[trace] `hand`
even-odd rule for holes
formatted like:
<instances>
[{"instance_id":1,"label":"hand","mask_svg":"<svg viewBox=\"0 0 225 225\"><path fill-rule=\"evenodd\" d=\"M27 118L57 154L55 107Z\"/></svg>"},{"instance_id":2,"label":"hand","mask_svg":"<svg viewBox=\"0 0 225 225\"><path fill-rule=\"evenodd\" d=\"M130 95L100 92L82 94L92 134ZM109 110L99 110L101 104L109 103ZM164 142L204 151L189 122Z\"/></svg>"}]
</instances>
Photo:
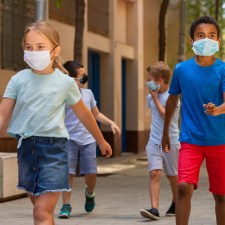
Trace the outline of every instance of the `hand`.
<instances>
[{"instance_id":1,"label":"hand","mask_svg":"<svg viewBox=\"0 0 225 225\"><path fill-rule=\"evenodd\" d=\"M105 141L101 144L99 144L99 147L102 155L103 155L107 158L108 158L112 155L112 151L111 146L108 144L109 143L104 140Z\"/></svg>"},{"instance_id":2,"label":"hand","mask_svg":"<svg viewBox=\"0 0 225 225\"><path fill-rule=\"evenodd\" d=\"M113 133L113 134L117 134L119 138L121 134L121 131L119 127L113 122L112 124L111 122L111 129Z\"/></svg>"},{"instance_id":3,"label":"hand","mask_svg":"<svg viewBox=\"0 0 225 225\"><path fill-rule=\"evenodd\" d=\"M166 152L167 154L170 150L170 141L169 134L163 134L161 142L162 146L162 150Z\"/></svg>"},{"instance_id":4,"label":"hand","mask_svg":"<svg viewBox=\"0 0 225 225\"><path fill-rule=\"evenodd\" d=\"M156 91L151 91L153 90L149 89L149 93L150 93L153 99L154 100L158 98L158 95L159 89L156 89Z\"/></svg>"},{"instance_id":5,"label":"hand","mask_svg":"<svg viewBox=\"0 0 225 225\"><path fill-rule=\"evenodd\" d=\"M203 107L206 109L205 112L208 116L209 115L215 116L218 115L217 108L215 104L211 102L207 104L203 104Z\"/></svg>"}]
</instances>

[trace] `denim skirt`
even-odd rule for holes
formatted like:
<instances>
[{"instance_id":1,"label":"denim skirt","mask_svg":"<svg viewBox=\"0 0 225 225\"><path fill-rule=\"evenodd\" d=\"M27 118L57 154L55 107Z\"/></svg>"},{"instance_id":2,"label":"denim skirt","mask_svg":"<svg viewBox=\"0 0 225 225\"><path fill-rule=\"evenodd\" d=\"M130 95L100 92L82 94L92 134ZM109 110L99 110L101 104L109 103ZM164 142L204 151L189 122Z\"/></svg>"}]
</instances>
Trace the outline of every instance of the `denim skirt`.
<instances>
[{"instance_id":1,"label":"denim skirt","mask_svg":"<svg viewBox=\"0 0 225 225\"><path fill-rule=\"evenodd\" d=\"M37 136L33 136L28 138L23 139L21 145L18 149L17 160L18 158L18 171L19 175L18 188L23 189L29 194L36 196L49 192L57 192L70 191L69 183L68 170L68 152L67 147L68 141L66 138L44 137Z\"/></svg>"}]
</instances>

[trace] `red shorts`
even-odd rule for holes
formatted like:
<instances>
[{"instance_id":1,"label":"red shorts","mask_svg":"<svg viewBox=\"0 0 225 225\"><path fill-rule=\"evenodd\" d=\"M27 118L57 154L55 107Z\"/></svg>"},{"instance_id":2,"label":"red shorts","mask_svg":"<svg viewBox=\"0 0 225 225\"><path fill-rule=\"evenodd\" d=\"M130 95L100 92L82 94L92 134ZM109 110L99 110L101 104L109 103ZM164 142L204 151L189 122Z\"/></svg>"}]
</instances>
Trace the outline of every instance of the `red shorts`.
<instances>
[{"instance_id":1,"label":"red shorts","mask_svg":"<svg viewBox=\"0 0 225 225\"><path fill-rule=\"evenodd\" d=\"M197 189L198 185L199 175L201 164L205 158L209 181L209 191L214 194L223 195L225 194L225 145L215 146L201 146L185 143L181 143L181 147L179 152L178 165L178 183L189 183L194 184L194 188Z\"/></svg>"}]
</instances>

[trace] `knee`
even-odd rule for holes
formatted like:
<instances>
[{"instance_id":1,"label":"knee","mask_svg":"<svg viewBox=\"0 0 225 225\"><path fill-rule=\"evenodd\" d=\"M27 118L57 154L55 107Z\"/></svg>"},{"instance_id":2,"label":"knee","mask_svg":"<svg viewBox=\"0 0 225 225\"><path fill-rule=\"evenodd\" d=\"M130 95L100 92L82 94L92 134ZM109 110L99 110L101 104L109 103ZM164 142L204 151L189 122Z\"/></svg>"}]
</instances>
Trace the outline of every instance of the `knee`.
<instances>
[{"instance_id":1,"label":"knee","mask_svg":"<svg viewBox=\"0 0 225 225\"><path fill-rule=\"evenodd\" d=\"M51 213L47 210L43 208L39 207L34 207L33 212L34 221L45 222L43 221L48 221L49 219L50 216L51 218Z\"/></svg>"},{"instance_id":2,"label":"knee","mask_svg":"<svg viewBox=\"0 0 225 225\"><path fill-rule=\"evenodd\" d=\"M179 197L183 197L190 196L191 198L194 188L192 184L184 183L180 183L178 186L178 195Z\"/></svg>"},{"instance_id":3,"label":"knee","mask_svg":"<svg viewBox=\"0 0 225 225\"><path fill-rule=\"evenodd\" d=\"M225 195L217 195L215 194L213 195L216 202L217 203L221 204L225 204Z\"/></svg>"},{"instance_id":4,"label":"knee","mask_svg":"<svg viewBox=\"0 0 225 225\"><path fill-rule=\"evenodd\" d=\"M161 173L161 170L154 170L150 172L150 178L153 179L158 179L161 175L162 171Z\"/></svg>"}]
</instances>

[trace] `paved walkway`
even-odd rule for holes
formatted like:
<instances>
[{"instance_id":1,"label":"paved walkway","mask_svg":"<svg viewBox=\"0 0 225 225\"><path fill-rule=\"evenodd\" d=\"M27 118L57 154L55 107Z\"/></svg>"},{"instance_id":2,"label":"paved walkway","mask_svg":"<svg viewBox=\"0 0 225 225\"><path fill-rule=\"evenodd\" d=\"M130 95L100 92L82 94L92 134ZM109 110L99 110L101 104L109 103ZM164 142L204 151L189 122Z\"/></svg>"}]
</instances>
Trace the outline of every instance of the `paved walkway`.
<instances>
[{"instance_id":1,"label":"paved walkway","mask_svg":"<svg viewBox=\"0 0 225 225\"><path fill-rule=\"evenodd\" d=\"M139 213L141 208L149 207L148 184L147 162L145 154L139 154L133 155L129 154L121 157L104 160L102 158L98 159L98 166L99 174L96 191L96 209L91 213L87 214L84 210L84 179L81 177L76 178L74 184L74 190L71 203L73 208L71 217L67 220L58 219L57 215L62 203L62 199L59 200L55 212L55 219L56 225L144 225L149 224L164 225L175 225L175 217L164 217L165 213L171 202L171 195L168 182L165 176L162 177L160 199L160 221L151 221L141 217ZM201 177L198 190L194 194L192 202L192 209L190 221L189 225L215 225L214 202L212 196L208 190L208 182L204 165L201 172ZM0 225L33 225L32 212L32 206L28 198L21 198L21 199L0 203Z\"/></svg>"}]
</instances>

